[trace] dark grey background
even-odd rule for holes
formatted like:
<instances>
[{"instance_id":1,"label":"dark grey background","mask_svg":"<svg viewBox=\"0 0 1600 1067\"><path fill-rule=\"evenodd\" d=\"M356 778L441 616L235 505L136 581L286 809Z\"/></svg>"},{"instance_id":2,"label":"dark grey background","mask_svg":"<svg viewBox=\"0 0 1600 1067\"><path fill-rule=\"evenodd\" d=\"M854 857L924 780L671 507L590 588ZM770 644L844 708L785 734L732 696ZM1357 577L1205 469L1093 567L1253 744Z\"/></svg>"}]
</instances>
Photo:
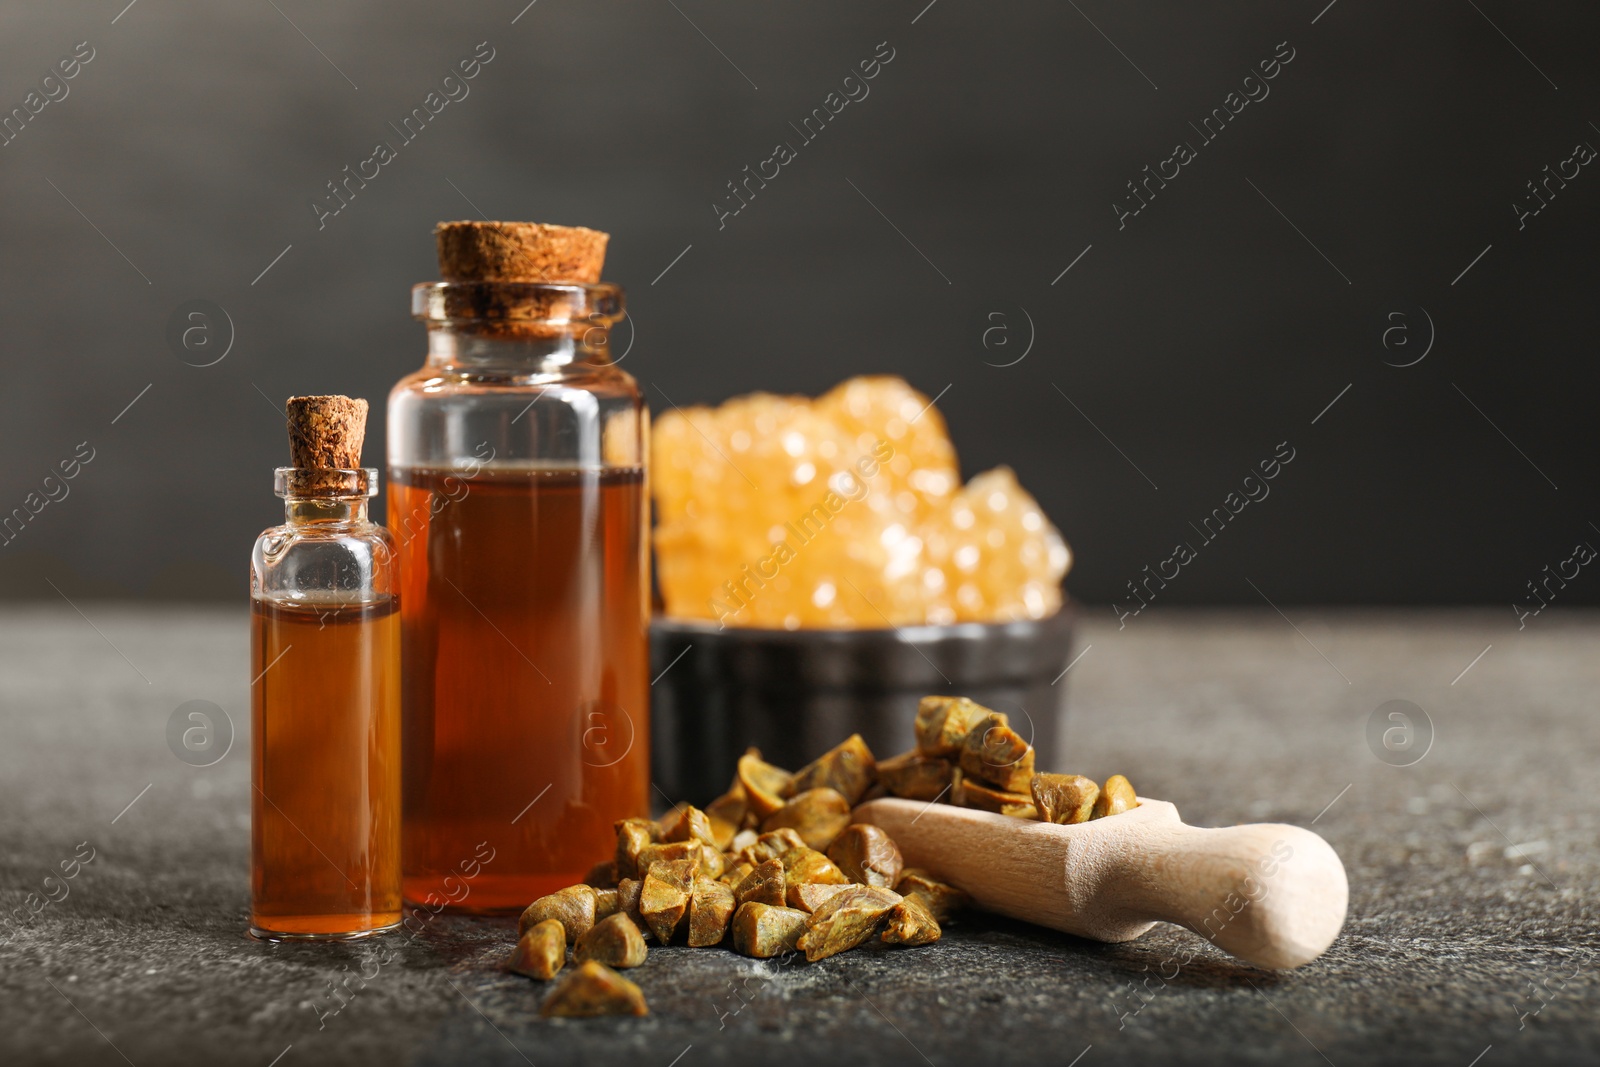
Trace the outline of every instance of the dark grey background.
<instances>
[{"instance_id":1,"label":"dark grey background","mask_svg":"<svg viewBox=\"0 0 1600 1067\"><path fill-rule=\"evenodd\" d=\"M95 460L0 553L0 596L90 595L158 598L241 597L250 539L281 515L269 472L287 453L275 404L291 393L344 392L376 402L367 461L381 462L382 400L393 381L421 363L423 331L408 318L408 285L435 277L430 227L438 219L487 216L587 224L613 233L607 276L627 287L638 336L627 362L658 409L761 389L815 393L856 372L900 373L941 401L967 474L1010 462L1077 551L1069 591L1104 604L1172 550L1282 440L1296 448L1294 464L1160 595L1172 602L1294 601L1511 603L1585 538L1600 542L1594 498L1593 242L1600 176L1586 169L1520 232L1511 203L1581 139L1600 146L1594 56L1600 12L1583 4L1301 2L1237 4L742 3L479 0L452 3L156 0L8 4L0 12L0 107L7 111L79 40L97 56L0 156L0 312L8 385L0 402L0 511L10 511L84 440ZM309 203L346 164L354 164L483 40L496 57L399 157L320 233ZM896 51L864 101L851 105L723 230L711 206L745 164L755 164L884 40ZM1120 231L1111 205L1146 163L1154 165L1284 40L1296 58L1142 213ZM175 359L163 336L172 309L197 297L225 307L238 335L226 360L199 370ZM1583 572L1557 594L1563 604L1600 601L1600 580ZM1406 313L1411 346L1385 350L1391 312ZM1426 360L1400 370L1427 342L1424 308L1438 335Z\"/></svg>"}]
</instances>

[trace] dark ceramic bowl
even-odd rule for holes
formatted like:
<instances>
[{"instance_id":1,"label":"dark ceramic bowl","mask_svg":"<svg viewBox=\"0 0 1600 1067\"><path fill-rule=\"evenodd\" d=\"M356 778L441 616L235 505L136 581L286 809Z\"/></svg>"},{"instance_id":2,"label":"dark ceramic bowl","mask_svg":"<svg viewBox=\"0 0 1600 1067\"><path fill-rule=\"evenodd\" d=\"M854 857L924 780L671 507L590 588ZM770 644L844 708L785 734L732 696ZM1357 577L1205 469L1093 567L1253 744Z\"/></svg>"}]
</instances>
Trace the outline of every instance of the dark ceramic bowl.
<instances>
[{"instance_id":1,"label":"dark ceramic bowl","mask_svg":"<svg viewBox=\"0 0 1600 1067\"><path fill-rule=\"evenodd\" d=\"M1037 621L856 630L719 629L715 624L659 618L652 624L652 765L655 782L669 799L702 805L727 789L738 757L752 744L771 762L795 770L856 732L880 759L913 748L913 719L919 698L931 694L962 695L1010 716L1013 727L1036 746L1041 767L1060 765L1056 755L1075 610L1068 601L1056 615Z\"/></svg>"}]
</instances>

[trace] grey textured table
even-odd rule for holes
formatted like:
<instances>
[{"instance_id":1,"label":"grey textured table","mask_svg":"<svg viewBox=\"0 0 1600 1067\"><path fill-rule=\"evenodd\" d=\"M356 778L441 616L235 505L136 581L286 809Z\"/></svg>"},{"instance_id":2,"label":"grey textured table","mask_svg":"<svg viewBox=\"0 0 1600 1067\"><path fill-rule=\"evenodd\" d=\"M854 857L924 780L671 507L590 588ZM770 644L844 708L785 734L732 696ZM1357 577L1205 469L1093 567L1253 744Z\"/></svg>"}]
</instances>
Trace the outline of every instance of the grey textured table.
<instances>
[{"instance_id":1,"label":"grey textured table","mask_svg":"<svg viewBox=\"0 0 1600 1067\"><path fill-rule=\"evenodd\" d=\"M656 950L636 977L655 1011L649 1019L546 1022L536 1016L539 988L502 970L512 921L440 917L378 969L377 946L267 946L246 939L249 789L246 622L243 612L66 604L0 613L0 915L32 914L0 949L0 1061L10 1063L222 1063L290 1067L313 1063L627 1063L644 1065L925 1063L946 1067L1028 1063L1213 1062L1281 1064L1596 1062L1600 782L1600 617L1547 613L1518 633L1512 613L1340 613L1301 609L1278 613L1147 613L1119 631L1109 612L1082 628L1087 650L1070 674L1069 767L1099 776L1125 770L1144 794L1172 800L1195 825L1278 820L1316 827L1339 851L1350 873L1350 913L1343 935L1318 963L1282 976L1241 967L1184 932L1162 927L1137 942L1109 947L978 915L953 925L942 943L919 950L859 950L818 964L778 967L714 950ZM165 727L174 708L187 700L210 700L228 711L239 734L229 755L211 768L189 767L168 750ZM1426 758L1404 769L1378 760L1364 737L1371 712L1390 698L1414 701L1430 716L1436 736ZM35 915L25 900L85 842L95 856ZM1199 944L1195 960L1175 973L1169 957ZM341 1006L331 982L356 990Z\"/></svg>"}]
</instances>

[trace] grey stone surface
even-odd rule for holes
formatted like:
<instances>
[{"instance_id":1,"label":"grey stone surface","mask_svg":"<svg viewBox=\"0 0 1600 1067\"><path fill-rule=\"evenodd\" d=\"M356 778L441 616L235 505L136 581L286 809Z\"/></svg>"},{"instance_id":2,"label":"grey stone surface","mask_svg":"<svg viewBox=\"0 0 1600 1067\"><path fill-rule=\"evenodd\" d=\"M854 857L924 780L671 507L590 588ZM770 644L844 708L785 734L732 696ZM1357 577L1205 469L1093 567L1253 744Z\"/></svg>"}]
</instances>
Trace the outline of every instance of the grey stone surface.
<instances>
[{"instance_id":1,"label":"grey stone surface","mask_svg":"<svg viewBox=\"0 0 1600 1067\"><path fill-rule=\"evenodd\" d=\"M1128 774L1142 793L1173 801L1195 825L1275 820L1312 825L1338 849L1350 873L1351 905L1345 932L1321 961L1279 976L1237 965L1188 934L1164 926L1134 944L1104 946L1002 920L969 916L931 948L859 950L815 965L757 963L720 950L660 949L635 973L655 1012L648 1020L544 1022L535 1014L541 989L500 969L514 930L511 920L439 917L372 974L380 946L269 946L246 939L249 786L246 621L243 612L83 605L7 610L0 618L0 913L9 917L85 841L96 855L36 916L0 934L0 1062L66 1064L537 1064L909 1064L1294 1063L1593 1063L1600 1055L1596 992L1600 745L1600 616L1543 614L1519 633L1510 612L1360 613L1289 609L1298 631L1276 613L1159 613L1083 626L1084 657L1069 672L1068 770ZM165 744L167 717L185 700L210 700L229 712L239 737L228 757L205 769L179 762ZM1437 734L1428 756L1407 769L1381 763L1363 739L1368 715L1387 699L1409 699L1427 711ZM340 1008L329 983L348 980L347 1002ZM1177 971L1168 959L1191 950L1196 958Z\"/></svg>"}]
</instances>

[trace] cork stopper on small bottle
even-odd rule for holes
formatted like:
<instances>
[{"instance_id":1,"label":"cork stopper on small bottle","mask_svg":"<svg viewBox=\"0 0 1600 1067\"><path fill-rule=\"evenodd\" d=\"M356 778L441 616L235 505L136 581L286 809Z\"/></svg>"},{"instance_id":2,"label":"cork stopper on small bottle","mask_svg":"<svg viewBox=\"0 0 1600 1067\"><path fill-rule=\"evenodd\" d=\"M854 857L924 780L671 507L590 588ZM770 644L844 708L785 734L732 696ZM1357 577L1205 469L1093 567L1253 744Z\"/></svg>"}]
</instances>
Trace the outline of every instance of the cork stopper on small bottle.
<instances>
[{"instance_id":1,"label":"cork stopper on small bottle","mask_svg":"<svg viewBox=\"0 0 1600 1067\"><path fill-rule=\"evenodd\" d=\"M367 400L334 395L290 397L285 406L290 437L291 466L305 470L359 470L368 406Z\"/></svg>"},{"instance_id":2,"label":"cork stopper on small bottle","mask_svg":"<svg viewBox=\"0 0 1600 1067\"><path fill-rule=\"evenodd\" d=\"M457 221L439 223L435 229L441 278L451 282L495 281L597 284L600 280L609 234L587 228L519 222Z\"/></svg>"}]
</instances>

